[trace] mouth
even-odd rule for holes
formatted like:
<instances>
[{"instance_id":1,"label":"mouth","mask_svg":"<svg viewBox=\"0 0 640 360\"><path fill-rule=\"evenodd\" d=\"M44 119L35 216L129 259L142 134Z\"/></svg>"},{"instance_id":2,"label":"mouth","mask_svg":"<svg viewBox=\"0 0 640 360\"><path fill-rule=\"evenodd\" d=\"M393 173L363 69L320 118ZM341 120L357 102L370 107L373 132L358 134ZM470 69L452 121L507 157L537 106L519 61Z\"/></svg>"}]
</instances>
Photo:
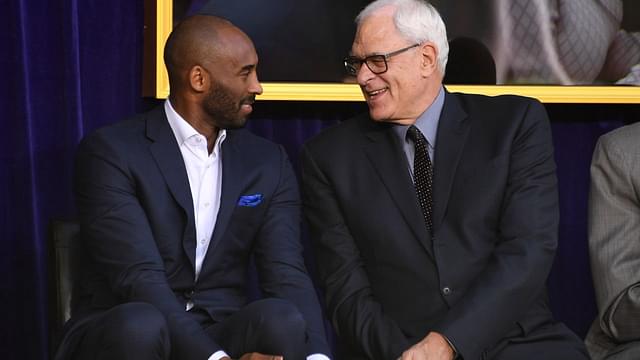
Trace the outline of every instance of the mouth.
<instances>
[{"instance_id":1,"label":"mouth","mask_svg":"<svg viewBox=\"0 0 640 360\"><path fill-rule=\"evenodd\" d=\"M363 91L367 100L374 101L381 97L388 92L388 86L383 88L372 90L368 90L363 88Z\"/></svg>"},{"instance_id":2,"label":"mouth","mask_svg":"<svg viewBox=\"0 0 640 360\"><path fill-rule=\"evenodd\" d=\"M252 99L246 99L242 102L241 103L240 107L241 111L246 112L252 112L254 101L255 103L255 99L251 98Z\"/></svg>"}]
</instances>

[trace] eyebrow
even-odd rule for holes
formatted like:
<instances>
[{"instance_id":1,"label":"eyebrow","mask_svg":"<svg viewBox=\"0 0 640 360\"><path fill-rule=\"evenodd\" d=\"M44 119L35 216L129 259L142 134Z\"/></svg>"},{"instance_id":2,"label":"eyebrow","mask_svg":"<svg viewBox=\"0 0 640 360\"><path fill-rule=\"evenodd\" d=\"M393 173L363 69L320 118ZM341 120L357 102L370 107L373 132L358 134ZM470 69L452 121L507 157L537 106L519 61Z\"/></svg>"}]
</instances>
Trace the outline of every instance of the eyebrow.
<instances>
[{"instance_id":1,"label":"eyebrow","mask_svg":"<svg viewBox=\"0 0 640 360\"><path fill-rule=\"evenodd\" d=\"M362 57L355 56L353 53L353 51L350 51L349 53L350 55L348 56L360 59L364 59L368 57L373 56L383 55L386 53L384 52L375 52L364 54L364 56Z\"/></svg>"},{"instance_id":2,"label":"eyebrow","mask_svg":"<svg viewBox=\"0 0 640 360\"><path fill-rule=\"evenodd\" d=\"M257 64L249 64L242 67L239 72L240 73L247 71L251 71L257 67Z\"/></svg>"}]
</instances>

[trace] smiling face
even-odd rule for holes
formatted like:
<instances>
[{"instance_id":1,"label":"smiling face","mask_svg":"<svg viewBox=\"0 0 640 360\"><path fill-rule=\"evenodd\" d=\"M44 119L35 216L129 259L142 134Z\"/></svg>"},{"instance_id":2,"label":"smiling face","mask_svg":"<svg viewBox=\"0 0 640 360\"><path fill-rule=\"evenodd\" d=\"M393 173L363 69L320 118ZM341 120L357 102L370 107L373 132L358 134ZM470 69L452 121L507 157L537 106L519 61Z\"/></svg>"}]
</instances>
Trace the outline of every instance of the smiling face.
<instances>
[{"instance_id":1,"label":"smiling face","mask_svg":"<svg viewBox=\"0 0 640 360\"><path fill-rule=\"evenodd\" d=\"M262 93L262 88L258 80L256 71L258 59L253 43L246 34L227 20L215 16L203 15L194 15L183 20L171 33L165 46L165 60L169 76L171 91L169 98L175 111L201 134L205 135L212 146L220 129L232 129L244 126L248 115L252 112L255 96Z\"/></svg>"},{"instance_id":2,"label":"smiling face","mask_svg":"<svg viewBox=\"0 0 640 360\"><path fill-rule=\"evenodd\" d=\"M373 74L366 65L362 65L356 76L357 81L360 86L369 107L370 116L373 120L405 124L412 124L426 109L432 102L439 90L441 78L436 69L436 48L428 42L387 59L388 70L381 74ZM394 7L387 6L363 19L359 25L352 47L352 55L361 59L374 54L386 54L414 44L401 35L393 23Z\"/></svg>"},{"instance_id":3,"label":"smiling face","mask_svg":"<svg viewBox=\"0 0 640 360\"><path fill-rule=\"evenodd\" d=\"M208 114L217 128L228 129L243 127L248 116L252 111L252 105L255 100L255 96L262 93L262 88L258 80L256 70L258 59L254 46L250 39L236 27L228 27L220 30L219 38L221 42L220 51L204 68L211 74L211 85L204 98L202 104L204 112Z\"/></svg>"}]
</instances>

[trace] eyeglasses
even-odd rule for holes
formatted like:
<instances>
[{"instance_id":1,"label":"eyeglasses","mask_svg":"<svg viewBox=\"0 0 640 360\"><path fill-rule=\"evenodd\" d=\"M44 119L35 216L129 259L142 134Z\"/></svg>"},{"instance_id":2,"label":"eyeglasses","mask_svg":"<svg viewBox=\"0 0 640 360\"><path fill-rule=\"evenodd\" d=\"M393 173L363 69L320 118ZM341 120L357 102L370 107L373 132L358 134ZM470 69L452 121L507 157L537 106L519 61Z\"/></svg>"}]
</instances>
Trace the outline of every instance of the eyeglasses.
<instances>
[{"instance_id":1,"label":"eyeglasses","mask_svg":"<svg viewBox=\"0 0 640 360\"><path fill-rule=\"evenodd\" d=\"M385 54L376 54L368 56L363 59L358 58L353 56L349 56L344 59L344 65L347 72L350 75L356 76L363 63L365 63L371 72L375 74L380 74L385 73L388 69L388 65L387 61L392 57L420 45L419 42L410 46Z\"/></svg>"}]
</instances>

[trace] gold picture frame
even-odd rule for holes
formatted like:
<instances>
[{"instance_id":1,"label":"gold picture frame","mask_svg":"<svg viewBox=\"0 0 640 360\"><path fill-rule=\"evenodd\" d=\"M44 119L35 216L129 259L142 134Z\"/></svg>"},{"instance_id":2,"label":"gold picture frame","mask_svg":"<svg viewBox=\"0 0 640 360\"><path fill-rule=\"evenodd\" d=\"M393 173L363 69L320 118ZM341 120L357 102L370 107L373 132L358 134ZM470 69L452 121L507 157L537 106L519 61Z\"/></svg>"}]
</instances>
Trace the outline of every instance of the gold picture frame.
<instances>
[{"instance_id":1,"label":"gold picture frame","mask_svg":"<svg viewBox=\"0 0 640 360\"><path fill-rule=\"evenodd\" d=\"M460 92L482 94L492 96L504 94L510 94L526 96L536 98L544 103L590 103L613 104L640 104L640 86L604 86L528 85L446 85L447 90L454 92ZM163 52L164 44L173 27L173 0L145 0L145 67L143 83L143 95L161 99L167 97L169 93L169 83L163 61ZM365 101L358 86L354 84L334 83L269 82L262 83L264 91L262 95L258 96L257 100L294 101Z\"/></svg>"}]
</instances>

